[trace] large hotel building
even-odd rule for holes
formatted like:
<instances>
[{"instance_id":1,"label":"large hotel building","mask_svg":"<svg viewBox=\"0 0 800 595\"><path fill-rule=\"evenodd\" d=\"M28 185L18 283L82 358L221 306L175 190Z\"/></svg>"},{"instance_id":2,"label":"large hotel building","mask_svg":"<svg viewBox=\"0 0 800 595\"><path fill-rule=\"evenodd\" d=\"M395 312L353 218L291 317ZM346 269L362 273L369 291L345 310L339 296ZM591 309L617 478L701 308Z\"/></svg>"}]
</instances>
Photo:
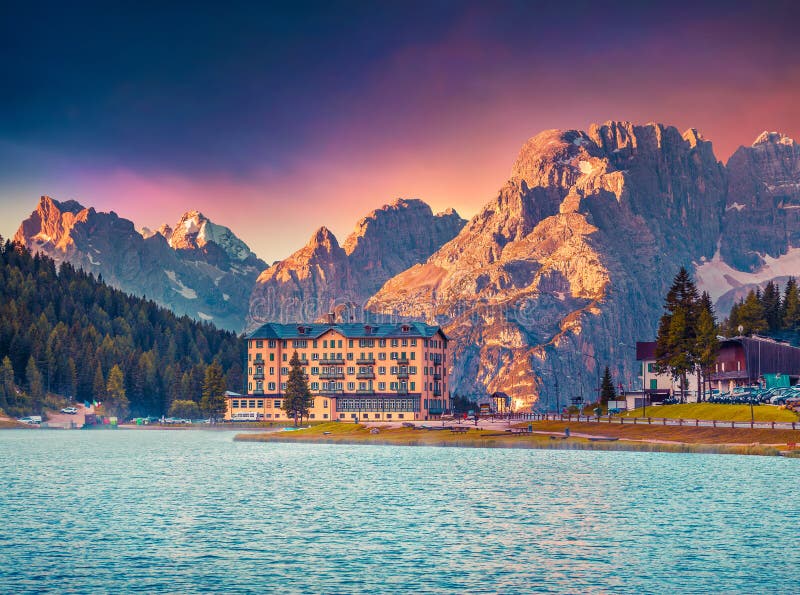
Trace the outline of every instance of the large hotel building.
<instances>
[{"instance_id":1,"label":"large hotel building","mask_svg":"<svg viewBox=\"0 0 800 595\"><path fill-rule=\"evenodd\" d=\"M247 395L228 395L226 420L289 420L281 406L293 354L297 352L310 385L314 401L309 416L311 420L347 421L358 420L423 420L437 417L451 408L447 371L451 358L448 339L439 327L417 322L392 324L349 323L307 324L265 324L248 336Z\"/></svg>"}]
</instances>

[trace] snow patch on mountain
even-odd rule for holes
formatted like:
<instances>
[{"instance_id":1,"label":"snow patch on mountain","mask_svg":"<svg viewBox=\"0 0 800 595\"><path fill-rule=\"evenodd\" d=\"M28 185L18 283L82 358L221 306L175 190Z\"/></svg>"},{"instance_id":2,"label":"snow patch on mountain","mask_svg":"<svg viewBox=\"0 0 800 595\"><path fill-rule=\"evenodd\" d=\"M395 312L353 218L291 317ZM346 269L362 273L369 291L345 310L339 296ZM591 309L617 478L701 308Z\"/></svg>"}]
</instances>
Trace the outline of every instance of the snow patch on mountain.
<instances>
[{"instance_id":1,"label":"snow patch on mountain","mask_svg":"<svg viewBox=\"0 0 800 595\"><path fill-rule=\"evenodd\" d=\"M775 258L768 255L762 255L765 264L753 273L736 270L722 260L718 249L712 260L696 264L695 276L699 292L707 291L714 301L732 289L745 285L754 285L761 284L778 277L797 276L800 271L800 248L790 247L787 253Z\"/></svg>"},{"instance_id":2,"label":"snow patch on mountain","mask_svg":"<svg viewBox=\"0 0 800 595\"><path fill-rule=\"evenodd\" d=\"M197 299L197 295L196 291L184 285L177 277L176 272L169 270L165 270L164 272L171 282L178 286L178 289L172 289L187 299Z\"/></svg>"}]
</instances>

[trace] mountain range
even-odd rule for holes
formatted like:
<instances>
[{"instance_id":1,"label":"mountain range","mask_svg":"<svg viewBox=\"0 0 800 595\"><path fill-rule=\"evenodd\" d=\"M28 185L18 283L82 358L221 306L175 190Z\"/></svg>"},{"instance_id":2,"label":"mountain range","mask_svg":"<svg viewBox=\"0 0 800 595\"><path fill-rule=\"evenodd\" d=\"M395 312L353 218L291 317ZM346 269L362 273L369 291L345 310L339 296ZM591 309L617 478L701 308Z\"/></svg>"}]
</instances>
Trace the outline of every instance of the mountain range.
<instances>
[{"instance_id":1,"label":"mountain range","mask_svg":"<svg viewBox=\"0 0 800 595\"><path fill-rule=\"evenodd\" d=\"M710 292L723 316L733 301L754 286L800 273L800 151L794 140L777 133L764 133L750 146L739 148L724 165L715 157L712 145L694 128L682 133L672 126L611 121L581 130L548 130L535 135L521 148L506 184L468 223L451 210L436 214L422 201L400 199L365 216L342 245L325 226L317 230L306 245L286 259L267 267L229 229L215 225L197 212L186 213L174 227L136 231L132 223L112 213L98 213L71 201L59 203L45 196L14 238L34 249L102 274L107 281L136 294L145 294L175 310L237 331L265 320L313 320L334 311L341 319L420 318L443 325L456 346L452 385L458 394L473 395L500 389L514 395L519 406L540 398L554 404L581 394L588 398L599 383L601 368L608 364L627 387L636 385L634 342L654 338L665 292L680 266L693 268L700 289Z\"/></svg>"}]
</instances>

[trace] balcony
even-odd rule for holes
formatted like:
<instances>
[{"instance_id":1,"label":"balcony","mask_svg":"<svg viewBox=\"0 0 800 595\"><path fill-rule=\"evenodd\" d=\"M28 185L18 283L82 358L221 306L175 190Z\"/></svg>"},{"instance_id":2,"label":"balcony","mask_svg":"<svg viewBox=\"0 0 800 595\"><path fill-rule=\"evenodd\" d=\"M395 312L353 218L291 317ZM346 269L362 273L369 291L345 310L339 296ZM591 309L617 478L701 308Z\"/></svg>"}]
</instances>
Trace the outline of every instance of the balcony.
<instances>
[{"instance_id":1,"label":"balcony","mask_svg":"<svg viewBox=\"0 0 800 595\"><path fill-rule=\"evenodd\" d=\"M395 393L398 395L408 395L409 391L407 387L401 387L396 389Z\"/></svg>"},{"instance_id":2,"label":"balcony","mask_svg":"<svg viewBox=\"0 0 800 595\"><path fill-rule=\"evenodd\" d=\"M264 393L263 389L255 389L252 394L256 396L260 396L265 394Z\"/></svg>"},{"instance_id":3,"label":"balcony","mask_svg":"<svg viewBox=\"0 0 800 595\"><path fill-rule=\"evenodd\" d=\"M265 377L263 369L258 370L257 368L257 371L253 374L253 378L256 380L263 380Z\"/></svg>"},{"instance_id":4,"label":"balcony","mask_svg":"<svg viewBox=\"0 0 800 595\"><path fill-rule=\"evenodd\" d=\"M442 376L441 373L436 372L436 373L433 374L433 379L434 381L441 380Z\"/></svg>"},{"instance_id":5,"label":"balcony","mask_svg":"<svg viewBox=\"0 0 800 595\"><path fill-rule=\"evenodd\" d=\"M401 358L397 360L394 361L399 365L407 365L410 363L409 362L408 358Z\"/></svg>"},{"instance_id":6,"label":"balcony","mask_svg":"<svg viewBox=\"0 0 800 595\"><path fill-rule=\"evenodd\" d=\"M438 397L442 395L442 393L441 389L437 389L435 388L432 393L434 397Z\"/></svg>"},{"instance_id":7,"label":"balcony","mask_svg":"<svg viewBox=\"0 0 800 595\"><path fill-rule=\"evenodd\" d=\"M374 365L376 362L374 358L358 358L360 359L356 359L356 364L359 365Z\"/></svg>"},{"instance_id":8,"label":"balcony","mask_svg":"<svg viewBox=\"0 0 800 595\"><path fill-rule=\"evenodd\" d=\"M362 395L374 395L375 393L376 392L372 389L357 389L355 394Z\"/></svg>"},{"instance_id":9,"label":"balcony","mask_svg":"<svg viewBox=\"0 0 800 595\"><path fill-rule=\"evenodd\" d=\"M397 372L396 377L400 379L407 379L409 378L409 374L408 370L401 370Z\"/></svg>"},{"instance_id":10,"label":"balcony","mask_svg":"<svg viewBox=\"0 0 800 595\"><path fill-rule=\"evenodd\" d=\"M334 396L341 395L344 393L343 389L332 389L324 388L317 391L322 395L327 395Z\"/></svg>"},{"instance_id":11,"label":"balcony","mask_svg":"<svg viewBox=\"0 0 800 595\"><path fill-rule=\"evenodd\" d=\"M441 365L442 361L442 357L441 354L432 354L431 356L431 360L434 364L435 365Z\"/></svg>"},{"instance_id":12,"label":"balcony","mask_svg":"<svg viewBox=\"0 0 800 595\"><path fill-rule=\"evenodd\" d=\"M320 373L319 378L323 380L340 379L344 379L344 372L328 372L326 373Z\"/></svg>"},{"instance_id":13,"label":"balcony","mask_svg":"<svg viewBox=\"0 0 800 595\"><path fill-rule=\"evenodd\" d=\"M320 359L319 362L320 365L344 365L344 358L327 358L325 359Z\"/></svg>"},{"instance_id":14,"label":"balcony","mask_svg":"<svg viewBox=\"0 0 800 595\"><path fill-rule=\"evenodd\" d=\"M375 379L375 373L371 371L369 372L360 372L356 374L356 378L359 379Z\"/></svg>"}]
</instances>

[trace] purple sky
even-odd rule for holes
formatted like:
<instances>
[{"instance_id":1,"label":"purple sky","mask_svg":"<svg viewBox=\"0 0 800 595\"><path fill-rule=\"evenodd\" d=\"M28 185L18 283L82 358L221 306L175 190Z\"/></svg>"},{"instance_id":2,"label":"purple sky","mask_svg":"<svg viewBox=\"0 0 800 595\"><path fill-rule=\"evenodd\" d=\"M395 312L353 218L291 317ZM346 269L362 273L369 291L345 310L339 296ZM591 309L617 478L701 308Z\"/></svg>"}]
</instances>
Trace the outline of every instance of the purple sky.
<instances>
[{"instance_id":1,"label":"purple sky","mask_svg":"<svg viewBox=\"0 0 800 595\"><path fill-rule=\"evenodd\" d=\"M147 226L176 222L183 210L199 209L216 222L230 226L267 262L285 256L302 245L320 224L334 229L341 242L361 215L400 196L425 199L436 211L453 206L464 216L472 216L503 184L518 150L527 138L546 128L587 128L591 122L619 119L697 128L711 140L721 160L768 128L800 137L800 2L688 2L560 2L290 3L265 7L199 5L191 9L113 9L104 4L0 9L0 80L4 81L0 105L0 234L11 235L42 193L112 211Z\"/></svg>"}]
</instances>

